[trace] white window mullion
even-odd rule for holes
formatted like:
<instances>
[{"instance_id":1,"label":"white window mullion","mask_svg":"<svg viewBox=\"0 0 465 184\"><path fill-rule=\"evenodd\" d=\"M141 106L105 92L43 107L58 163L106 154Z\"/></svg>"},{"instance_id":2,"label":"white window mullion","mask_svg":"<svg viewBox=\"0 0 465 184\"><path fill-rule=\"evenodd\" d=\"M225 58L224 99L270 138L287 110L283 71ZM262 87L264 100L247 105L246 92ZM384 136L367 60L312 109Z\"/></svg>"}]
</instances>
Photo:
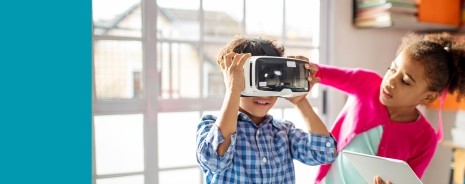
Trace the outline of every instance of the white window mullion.
<instances>
[{"instance_id":1,"label":"white window mullion","mask_svg":"<svg viewBox=\"0 0 465 184\"><path fill-rule=\"evenodd\" d=\"M247 6L246 5L246 0L243 0L243 12L242 27L242 32L243 34L247 34L246 29L247 24L246 21L246 15L247 17L246 10Z\"/></svg>"},{"instance_id":2,"label":"white window mullion","mask_svg":"<svg viewBox=\"0 0 465 184\"><path fill-rule=\"evenodd\" d=\"M94 110L92 113L93 115L90 117L92 118L91 125L92 130L91 134L92 138L92 184L96 184L96 175L97 177L96 170L96 155L95 150L96 152L95 141L94 122ZM92 55L92 105L93 106L95 105L97 100L96 93L95 77L94 60L94 55ZM94 45L94 39L92 39L92 48ZM94 109L93 107L92 108L93 109Z\"/></svg>"},{"instance_id":3,"label":"white window mullion","mask_svg":"<svg viewBox=\"0 0 465 184\"><path fill-rule=\"evenodd\" d=\"M330 16L332 11L331 6L332 1L324 0L320 0L320 29L319 53L319 58L321 64L330 64L330 56L329 52L331 45L330 46L331 40L331 30L332 20ZM328 89L325 87L319 91L322 100L320 100L321 105L319 107L324 108L329 111L325 114L321 110L320 117L325 123L327 127L331 127L331 117L336 117L329 110L331 105L330 104L328 96L328 92L326 90L326 95L327 96L323 97L323 91ZM323 102L323 98L325 98L326 102Z\"/></svg>"},{"instance_id":4,"label":"white window mullion","mask_svg":"<svg viewBox=\"0 0 465 184\"><path fill-rule=\"evenodd\" d=\"M144 75L143 80L145 100L144 127L143 125L144 137L144 168L145 184L155 184L159 182L158 159L158 147L157 120L158 106L157 101L159 94L159 87L158 82L160 82L157 73L157 45L156 41L157 23L157 5L156 0L141 0L142 6L142 25L143 65Z\"/></svg>"},{"instance_id":5,"label":"white window mullion","mask_svg":"<svg viewBox=\"0 0 465 184\"><path fill-rule=\"evenodd\" d=\"M95 150L96 152L95 141L95 135L94 116L92 116L92 125L91 123L92 133L91 131L92 135L92 184L96 184L97 175L96 172L96 155ZM92 91L95 91L95 87L94 90Z\"/></svg>"},{"instance_id":6,"label":"white window mullion","mask_svg":"<svg viewBox=\"0 0 465 184\"><path fill-rule=\"evenodd\" d=\"M96 176L96 179L114 178L119 177L133 176L138 175L142 175L145 173L143 172L129 172L131 173L127 173L113 174L105 174Z\"/></svg>"},{"instance_id":7,"label":"white window mullion","mask_svg":"<svg viewBox=\"0 0 465 184\"><path fill-rule=\"evenodd\" d=\"M134 100L100 100L93 103L93 115L103 115L122 114L139 114L144 112L146 102L142 99L138 99Z\"/></svg>"},{"instance_id":8,"label":"white window mullion","mask_svg":"<svg viewBox=\"0 0 465 184\"><path fill-rule=\"evenodd\" d=\"M198 98L200 99L185 99L163 100L158 100L158 112L177 112L196 111L200 111L205 110L210 111L215 110L219 110L221 107L223 99L222 98L212 99L202 99Z\"/></svg>"},{"instance_id":9,"label":"white window mullion","mask_svg":"<svg viewBox=\"0 0 465 184\"><path fill-rule=\"evenodd\" d=\"M199 83L200 88L199 89L200 98L204 98L207 96L204 92L204 74L203 76L204 70L204 61L205 63L204 52L204 28L205 24L204 21L204 17L203 0L200 0L199 7L199 25L200 23L199 30L200 28L199 33L200 33L199 37L200 43L198 48L200 55L200 67L199 74L200 78Z\"/></svg>"},{"instance_id":10,"label":"white window mullion","mask_svg":"<svg viewBox=\"0 0 465 184\"><path fill-rule=\"evenodd\" d=\"M283 22L282 31L281 37L282 37L281 41L282 39L282 44L285 45L286 45L286 29L287 31L286 27L287 29L286 22L286 2L284 1L282 1L283 15L282 14L283 18Z\"/></svg>"},{"instance_id":11,"label":"white window mullion","mask_svg":"<svg viewBox=\"0 0 465 184\"><path fill-rule=\"evenodd\" d=\"M142 41L142 39L137 37L133 37L117 36L104 36L94 35L93 38L95 40L110 40L127 41Z\"/></svg>"}]
</instances>

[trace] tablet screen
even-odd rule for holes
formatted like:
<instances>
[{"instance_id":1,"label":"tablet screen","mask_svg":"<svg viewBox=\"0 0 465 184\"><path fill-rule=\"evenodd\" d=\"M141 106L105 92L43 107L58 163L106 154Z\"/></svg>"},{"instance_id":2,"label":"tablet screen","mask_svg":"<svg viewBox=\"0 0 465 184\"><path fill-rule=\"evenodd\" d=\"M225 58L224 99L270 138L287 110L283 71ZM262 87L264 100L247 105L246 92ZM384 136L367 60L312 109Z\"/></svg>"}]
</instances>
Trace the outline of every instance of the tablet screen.
<instances>
[{"instance_id":1,"label":"tablet screen","mask_svg":"<svg viewBox=\"0 0 465 184\"><path fill-rule=\"evenodd\" d=\"M374 176L380 176L384 181L389 180L395 184L422 184L421 180L417 176L406 162L401 160L382 157L364 154L355 152L347 151L343 150L341 155L348 159L352 164L358 171L360 173L367 183L374 183Z\"/></svg>"}]
</instances>

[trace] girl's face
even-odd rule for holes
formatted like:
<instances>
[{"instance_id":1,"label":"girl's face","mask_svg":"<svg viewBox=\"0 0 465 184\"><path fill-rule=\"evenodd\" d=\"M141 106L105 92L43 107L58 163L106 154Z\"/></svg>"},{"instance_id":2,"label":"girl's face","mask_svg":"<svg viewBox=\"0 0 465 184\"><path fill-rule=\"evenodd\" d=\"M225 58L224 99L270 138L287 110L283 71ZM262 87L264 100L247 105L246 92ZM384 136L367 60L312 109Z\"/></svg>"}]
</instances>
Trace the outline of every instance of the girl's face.
<instances>
[{"instance_id":1,"label":"girl's face","mask_svg":"<svg viewBox=\"0 0 465 184\"><path fill-rule=\"evenodd\" d=\"M241 97L240 100L240 111L248 115L252 120L254 123L259 124L263 119L268 112L274 105L276 102L278 97Z\"/></svg>"},{"instance_id":2,"label":"girl's face","mask_svg":"<svg viewBox=\"0 0 465 184\"><path fill-rule=\"evenodd\" d=\"M420 104L429 103L435 99L437 94L428 90L427 89L428 84L425 77L426 75L423 66L417 61L412 59L406 51L402 51L391 64L388 70L384 76L380 88L380 102L387 107L404 107L413 108Z\"/></svg>"}]
</instances>

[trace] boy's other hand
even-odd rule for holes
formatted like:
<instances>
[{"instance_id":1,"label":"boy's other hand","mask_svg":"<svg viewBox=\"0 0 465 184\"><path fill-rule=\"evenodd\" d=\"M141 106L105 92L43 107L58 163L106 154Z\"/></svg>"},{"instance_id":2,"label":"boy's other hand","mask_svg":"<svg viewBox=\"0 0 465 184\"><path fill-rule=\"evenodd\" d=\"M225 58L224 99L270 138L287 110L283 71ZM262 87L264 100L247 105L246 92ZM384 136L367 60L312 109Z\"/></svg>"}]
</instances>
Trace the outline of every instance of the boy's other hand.
<instances>
[{"instance_id":1,"label":"boy's other hand","mask_svg":"<svg viewBox=\"0 0 465 184\"><path fill-rule=\"evenodd\" d=\"M302 95L293 97L286 97L285 99L291 102L292 104L296 104L300 102L304 99L306 99L306 94Z\"/></svg>"}]
</instances>

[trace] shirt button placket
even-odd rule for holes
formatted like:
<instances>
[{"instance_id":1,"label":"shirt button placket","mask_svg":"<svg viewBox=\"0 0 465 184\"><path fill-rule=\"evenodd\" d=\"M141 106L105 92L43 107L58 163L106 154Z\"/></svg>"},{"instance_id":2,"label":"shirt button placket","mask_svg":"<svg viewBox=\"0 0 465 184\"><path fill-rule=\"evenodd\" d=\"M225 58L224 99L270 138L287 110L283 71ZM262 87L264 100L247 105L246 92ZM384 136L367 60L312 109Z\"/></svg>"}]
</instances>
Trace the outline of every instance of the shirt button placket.
<instances>
[{"instance_id":1,"label":"shirt button placket","mask_svg":"<svg viewBox=\"0 0 465 184\"><path fill-rule=\"evenodd\" d=\"M257 129L256 134L255 132L255 137L259 153L259 157L261 158L260 171L261 169L262 178L266 178L266 167L265 165L267 160L262 151L265 151L263 145L262 146L260 139L261 141L260 134L260 129Z\"/></svg>"},{"instance_id":2,"label":"shirt button placket","mask_svg":"<svg viewBox=\"0 0 465 184\"><path fill-rule=\"evenodd\" d=\"M266 166L265 166L267 161L266 157L262 157L262 162L264 166L263 168L264 168L262 171L262 175L264 179L263 182L265 183L269 183L269 181L267 180L269 177L267 174L268 171Z\"/></svg>"},{"instance_id":3,"label":"shirt button placket","mask_svg":"<svg viewBox=\"0 0 465 184\"><path fill-rule=\"evenodd\" d=\"M265 183L269 183L269 180L268 180L270 176L268 175L270 174L267 165L268 160L266 156L267 155L266 152L267 147L265 139L265 136L259 135L263 133L263 130L260 130L265 128L266 127L261 127L261 128L257 130L256 135L259 145L258 146L260 151L262 170L262 175L264 179L263 182Z\"/></svg>"}]
</instances>

